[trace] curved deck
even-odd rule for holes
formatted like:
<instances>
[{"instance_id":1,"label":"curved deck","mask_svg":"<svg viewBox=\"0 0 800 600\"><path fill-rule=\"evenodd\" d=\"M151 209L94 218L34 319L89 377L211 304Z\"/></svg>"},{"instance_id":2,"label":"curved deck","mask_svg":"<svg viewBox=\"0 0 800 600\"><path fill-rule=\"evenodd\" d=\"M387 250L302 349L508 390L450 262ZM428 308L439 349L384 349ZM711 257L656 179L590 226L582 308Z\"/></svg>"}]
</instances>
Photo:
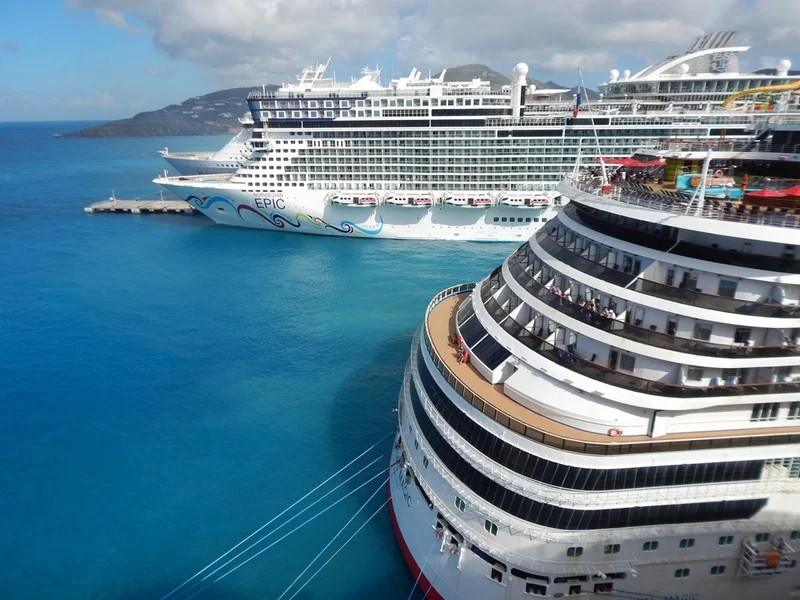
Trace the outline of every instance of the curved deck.
<instances>
[{"instance_id":1,"label":"curved deck","mask_svg":"<svg viewBox=\"0 0 800 600\"><path fill-rule=\"evenodd\" d=\"M455 345L449 341L455 334L455 312L461 301L469 297L469 292L446 297L431 307L426 317L424 341L440 372L462 395L465 399L489 417L522 435L547 445L573 451L594 454L619 454L770 445L800 442L800 427L747 429L671 434L655 438L647 436L623 436L614 438L573 428L543 416L519 404L504 393L503 385L493 385L481 376L471 365L457 362Z\"/></svg>"}]
</instances>

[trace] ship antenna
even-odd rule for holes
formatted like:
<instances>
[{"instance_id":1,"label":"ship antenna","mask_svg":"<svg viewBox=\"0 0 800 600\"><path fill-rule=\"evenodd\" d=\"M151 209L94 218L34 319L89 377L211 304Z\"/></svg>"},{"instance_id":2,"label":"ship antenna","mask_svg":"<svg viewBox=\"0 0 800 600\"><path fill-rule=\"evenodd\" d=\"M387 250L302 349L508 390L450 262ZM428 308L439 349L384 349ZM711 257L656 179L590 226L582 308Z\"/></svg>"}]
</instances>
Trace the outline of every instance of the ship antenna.
<instances>
[{"instance_id":1,"label":"ship antenna","mask_svg":"<svg viewBox=\"0 0 800 600\"><path fill-rule=\"evenodd\" d=\"M587 93L581 68L578 66L579 82L579 88L578 93L580 98L581 89L586 97L593 132L597 151L601 167L603 189L607 189L608 183L608 179L607 172L600 145L599 138L590 101Z\"/></svg>"}]
</instances>

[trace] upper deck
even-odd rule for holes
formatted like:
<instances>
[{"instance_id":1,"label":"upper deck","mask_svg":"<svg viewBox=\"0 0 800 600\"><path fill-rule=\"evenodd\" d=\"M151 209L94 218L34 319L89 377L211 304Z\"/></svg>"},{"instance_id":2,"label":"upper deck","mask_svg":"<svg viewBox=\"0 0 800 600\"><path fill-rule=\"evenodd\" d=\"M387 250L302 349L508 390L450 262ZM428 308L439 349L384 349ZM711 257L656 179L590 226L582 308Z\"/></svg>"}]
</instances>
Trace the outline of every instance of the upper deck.
<instances>
[{"instance_id":1,"label":"upper deck","mask_svg":"<svg viewBox=\"0 0 800 600\"><path fill-rule=\"evenodd\" d=\"M481 376L473 366L457 362L455 345L450 341L456 336L455 315L459 303L470 296L463 291L469 286L459 286L440 293L430 304L426 316L422 339L440 373L464 399L490 418L524 436L549 446L571 451L592 454L621 454L754 446L796 443L800 442L800 427L743 429L692 433L670 434L655 438L647 436L623 436L615 438L588 432L554 421L518 403L505 394L503 385L493 385Z\"/></svg>"}]
</instances>

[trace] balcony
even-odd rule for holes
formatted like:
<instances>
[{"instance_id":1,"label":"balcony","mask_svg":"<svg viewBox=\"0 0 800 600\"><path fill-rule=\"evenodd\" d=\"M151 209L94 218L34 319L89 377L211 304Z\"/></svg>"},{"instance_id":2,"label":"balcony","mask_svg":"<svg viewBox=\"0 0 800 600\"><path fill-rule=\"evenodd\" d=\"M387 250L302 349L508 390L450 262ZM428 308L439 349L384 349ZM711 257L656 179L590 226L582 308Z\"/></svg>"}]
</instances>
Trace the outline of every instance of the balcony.
<instances>
[{"instance_id":1,"label":"balcony","mask_svg":"<svg viewBox=\"0 0 800 600\"><path fill-rule=\"evenodd\" d=\"M508 259L508 268L515 280L535 297L542 302L564 314L606 332L637 342L664 349L698 355L725 358L753 358L795 356L800 352L800 348L796 345L764 346L728 345L681 337L636 326L621 320L607 318L596 312L588 310L569 300L564 295L557 295L548 289L527 271L524 263L527 258L519 252Z\"/></svg>"},{"instance_id":2,"label":"balcony","mask_svg":"<svg viewBox=\"0 0 800 600\"><path fill-rule=\"evenodd\" d=\"M600 179L578 175L567 175L563 181L564 185L595 196L600 200L631 205L656 211L719 221L753 224L785 228L800 228L800 215L792 213L756 212L735 209L709 201L701 208L689 208L689 197L672 192L643 192L639 189L635 189L625 184L611 185L609 193L602 194ZM569 190L559 190L568 196L573 196Z\"/></svg>"},{"instance_id":3,"label":"balcony","mask_svg":"<svg viewBox=\"0 0 800 600\"><path fill-rule=\"evenodd\" d=\"M455 346L447 339L455 334L455 312L461 302L469 297L467 293L475 284L464 284L441 291L429 304L424 322L422 340L438 372L459 395L484 415L520 435L548 446L572 452L600 455L610 455L758 446L800 443L800 427L743 429L722 431L670 434L656 438L645 436L625 436L614 438L585 431L561 424L524 407L504 394L502 385L493 385L487 381L469 364L459 363L456 358Z\"/></svg>"},{"instance_id":4,"label":"balcony","mask_svg":"<svg viewBox=\"0 0 800 600\"><path fill-rule=\"evenodd\" d=\"M675 287L640 278L635 274L625 273L590 260L577 254L561 245L548 234L544 226L536 233L536 240L545 251L555 258L587 274L621 287L627 287L635 280L634 291L682 304L724 312L752 316L779 318L795 318L800 316L800 307L783 305L775 303L754 302L702 293L692 289Z\"/></svg>"}]
</instances>

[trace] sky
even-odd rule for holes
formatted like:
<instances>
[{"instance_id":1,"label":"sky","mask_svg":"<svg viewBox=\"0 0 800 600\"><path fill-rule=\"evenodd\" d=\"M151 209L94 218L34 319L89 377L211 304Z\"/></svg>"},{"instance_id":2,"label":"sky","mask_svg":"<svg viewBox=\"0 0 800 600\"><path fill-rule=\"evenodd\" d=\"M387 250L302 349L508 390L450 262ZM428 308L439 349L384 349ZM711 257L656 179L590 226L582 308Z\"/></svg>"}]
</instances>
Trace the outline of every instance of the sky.
<instances>
[{"instance_id":1,"label":"sky","mask_svg":"<svg viewBox=\"0 0 800 600\"><path fill-rule=\"evenodd\" d=\"M341 81L358 74L363 65L381 65L384 83L417 67L423 72L480 62L508 75L516 62L527 62L531 77L571 87L578 82L577 67L582 68L587 86L596 87L612 68L634 72L667 56L683 52L697 36L717 30L738 30L735 43L754 46L741 65L743 71L775 66L780 58L789 58L800 68L800 0L671 0L667 3L636 0L492 0L195 0L1 0L0 5L0 121L119 119L224 88L294 81L301 67L332 58L330 68Z\"/></svg>"}]
</instances>

